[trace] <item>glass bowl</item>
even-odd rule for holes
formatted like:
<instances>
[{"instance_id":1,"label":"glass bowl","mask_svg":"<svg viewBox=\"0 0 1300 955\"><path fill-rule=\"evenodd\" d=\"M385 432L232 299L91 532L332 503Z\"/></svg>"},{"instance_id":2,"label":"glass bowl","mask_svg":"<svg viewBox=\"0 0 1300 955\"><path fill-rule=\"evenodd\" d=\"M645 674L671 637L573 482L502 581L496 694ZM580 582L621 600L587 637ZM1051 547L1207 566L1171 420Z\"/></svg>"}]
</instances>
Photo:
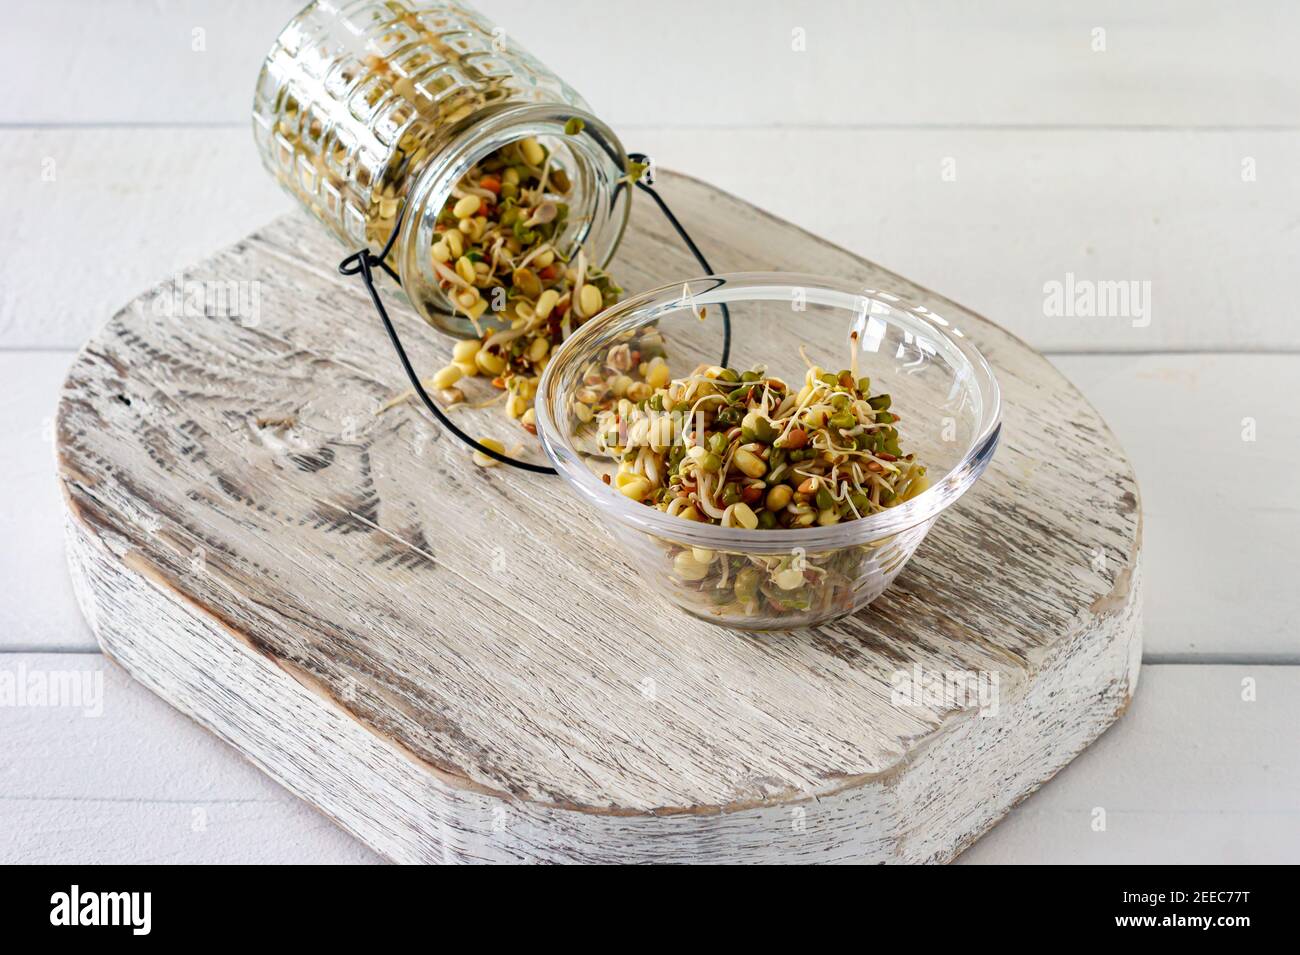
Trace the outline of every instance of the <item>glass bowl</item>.
<instances>
[{"instance_id":1,"label":"glass bowl","mask_svg":"<svg viewBox=\"0 0 1300 955\"><path fill-rule=\"evenodd\" d=\"M995 376L984 358L960 330L941 315L886 291L862 288L835 279L787 273L737 273L701 277L630 297L583 325L558 350L542 376L536 401L537 426L545 451L569 487L598 511L627 561L639 571L647 585L690 614L711 622L749 630L787 629L818 625L854 612L880 595L899 573L940 514L970 488L987 467L1000 437L1000 396ZM616 476L618 461L598 449L590 414L578 399L588 375L605 374L612 356L635 376L642 356L663 353L674 379L702 365L723 365L742 372L759 365L798 390L810 362L833 372L845 368L872 379L871 393L890 393L903 453L913 452L926 467L929 487L906 501L862 518L831 525L783 529L725 527L680 518L626 497L605 479ZM723 304L731 313L730 353L724 358ZM672 432L677 442L688 427Z\"/></svg>"}]
</instances>

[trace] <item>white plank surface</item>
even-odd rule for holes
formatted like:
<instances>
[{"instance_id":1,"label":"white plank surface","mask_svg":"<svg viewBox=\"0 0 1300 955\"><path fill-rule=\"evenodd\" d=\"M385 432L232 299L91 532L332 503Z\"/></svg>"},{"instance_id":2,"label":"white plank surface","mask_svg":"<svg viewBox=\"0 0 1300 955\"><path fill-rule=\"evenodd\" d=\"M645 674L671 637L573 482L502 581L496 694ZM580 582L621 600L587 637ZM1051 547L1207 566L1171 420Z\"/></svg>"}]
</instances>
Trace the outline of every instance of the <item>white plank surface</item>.
<instances>
[{"instance_id":1,"label":"white plank surface","mask_svg":"<svg viewBox=\"0 0 1300 955\"><path fill-rule=\"evenodd\" d=\"M290 201L261 169L248 129L94 130L0 130L0 202L11 224L0 240L3 282L0 304L0 346L78 348L97 326L141 289L166 280L220 246L235 242L276 213L288 210ZM52 167L53 182L42 177Z\"/></svg>"},{"instance_id":2,"label":"white plank surface","mask_svg":"<svg viewBox=\"0 0 1300 955\"><path fill-rule=\"evenodd\" d=\"M64 505L55 478L53 441L55 408L62 382L74 356L67 352L52 353L0 353L0 381L5 382L6 398L0 404L0 444L4 449L5 465L0 474L0 539L0 577L4 582L4 597L0 599L0 650L96 650L95 639L76 605L68 575L60 529Z\"/></svg>"},{"instance_id":3,"label":"white plank surface","mask_svg":"<svg viewBox=\"0 0 1300 955\"><path fill-rule=\"evenodd\" d=\"M1295 572L1300 566L1300 498L1292 478L1300 464L1300 411L1294 397L1300 377L1300 355L1189 354L1126 356L1055 356L1053 360L1101 412L1137 472L1143 510L1145 559L1144 658L1148 661L1280 661L1300 664L1300 633L1297 629Z\"/></svg>"},{"instance_id":4,"label":"white plank surface","mask_svg":"<svg viewBox=\"0 0 1300 955\"><path fill-rule=\"evenodd\" d=\"M1300 250L1300 181L1289 171L1300 167L1300 132L1209 132L913 130L909 131L676 130L663 128L628 133L628 147L644 149L665 166L689 172L986 315L1042 350L1300 350L1300 321L1295 321L1289 277ZM0 237L5 289L0 301L0 347L74 347L130 297L289 208L289 201L260 167L247 128L230 129L0 130L0 201L14 225ZM1044 314L1044 284L1071 274L1085 280L1150 282L1151 308L1147 327L1134 327L1135 317L1050 317ZM1241 182L1241 157L1255 157L1258 181ZM57 237L61 270L55 273L48 245L33 235ZM956 181L940 180L944 157L955 158ZM52 159L56 180L42 181L42 169Z\"/></svg>"},{"instance_id":5,"label":"white plank surface","mask_svg":"<svg viewBox=\"0 0 1300 955\"><path fill-rule=\"evenodd\" d=\"M1300 668L1273 666L1145 666L1132 709L1102 738L964 855L961 862L1295 862L1300 860L1300 774L1295 759L1294 727L1300 723ZM230 750L96 655L0 654L0 671L103 670L104 708L98 719L69 708L0 708L0 739L7 741L0 776L0 862L184 861L189 862L377 862L368 850L265 778ZM1255 680L1256 702L1242 701L1244 679ZM1106 810L1106 831L1093 831L1094 809Z\"/></svg>"},{"instance_id":6,"label":"white plank surface","mask_svg":"<svg viewBox=\"0 0 1300 955\"><path fill-rule=\"evenodd\" d=\"M480 0L479 8L583 93L599 113L615 124L750 125L1295 125L1300 117L1300 66L1292 52L1300 10L1283 0L1254 3L1245 9L1205 0L1134 3L1116 0L1069 5L1007 0L992 3L780 0L664 0L651 4L622 0L564 0L544 19L527 0ZM281 26L302 4L295 0L82 3L75 0L46 0L7 11L0 53L12 67L0 121L12 123L128 122L143 123L244 122L257 66ZM1093 52L1096 29L1105 29L1105 52ZM60 82L49 83L49 63L59 63ZM803 30L804 51L793 50L796 29ZM195 50L195 30L202 30L202 51Z\"/></svg>"},{"instance_id":7,"label":"white plank surface","mask_svg":"<svg viewBox=\"0 0 1300 955\"><path fill-rule=\"evenodd\" d=\"M1054 863L1158 864L1300 862L1300 765L1296 758L1300 705L1300 668L1287 666L1144 666L1132 708L1111 730L959 859L969 864L1031 860ZM1092 829L1098 808L1104 810L1105 831ZM1247 680L1254 681L1255 702L1243 700Z\"/></svg>"},{"instance_id":8,"label":"white plank surface","mask_svg":"<svg viewBox=\"0 0 1300 955\"><path fill-rule=\"evenodd\" d=\"M271 781L237 753L138 684L99 654L0 654L0 673L46 681L52 672L100 675L102 682L102 716L87 715L85 706L0 707L0 857L4 862L87 863L230 863L347 862L378 861L376 856L333 823Z\"/></svg>"},{"instance_id":9,"label":"white plank surface","mask_svg":"<svg viewBox=\"0 0 1300 955\"><path fill-rule=\"evenodd\" d=\"M1283 288L1300 253L1300 178L1300 133L1287 131L873 130L656 130L628 133L629 148L644 150L668 168L687 171L983 314L1044 350L1300 350L1300 326L1290 292ZM1065 281L1070 273L1078 280L1149 283L1150 310L1146 315L1058 317L1046 313L1044 284ZM1256 181L1242 181L1242 160L1253 157Z\"/></svg>"}]
</instances>

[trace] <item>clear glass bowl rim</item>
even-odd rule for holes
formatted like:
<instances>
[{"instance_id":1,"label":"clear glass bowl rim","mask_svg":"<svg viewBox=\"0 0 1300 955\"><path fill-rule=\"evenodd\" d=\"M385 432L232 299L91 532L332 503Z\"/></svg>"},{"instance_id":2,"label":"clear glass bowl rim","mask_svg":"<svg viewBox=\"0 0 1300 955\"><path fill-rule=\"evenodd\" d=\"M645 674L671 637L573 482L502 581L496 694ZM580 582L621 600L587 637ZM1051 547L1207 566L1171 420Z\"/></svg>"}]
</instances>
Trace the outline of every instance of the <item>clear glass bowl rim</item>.
<instances>
[{"instance_id":1,"label":"clear glass bowl rim","mask_svg":"<svg viewBox=\"0 0 1300 955\"><path fill-rule=\"evenodd\" d=\"M870 290L831 277L789 272L745 272L704 275L668 284L623 300L579 328L557 351L542 375L535 401L537 430L546 454L558 472L578 493L605 514L636 530L695 546L744 552L781 553L800 548L809 553L874 542L932 520L968 490L985 470L998 444L1001 428L1001 398L996 376L978 348L958 330L955 335L925 317L936 313L890 290ZM695 304L709 306L752 300L790 299L795 290L803 290L809 302L841 306L868 295L881 297L891 309L887 322L941 341L962 359L956 372L970 374L981 399L981 414L963 456L947 473L914 499L868 517L824 527L764 530L729 528L682 519L624 497L587 467L560 422L561 401L570 396L558 394L558 381L566 367L590 360L594 340L648 325L665 313L686 307L683 289L687 285ZM732 336L743 334L743 324L733 321Z\"/></svg>"}]
</instances>

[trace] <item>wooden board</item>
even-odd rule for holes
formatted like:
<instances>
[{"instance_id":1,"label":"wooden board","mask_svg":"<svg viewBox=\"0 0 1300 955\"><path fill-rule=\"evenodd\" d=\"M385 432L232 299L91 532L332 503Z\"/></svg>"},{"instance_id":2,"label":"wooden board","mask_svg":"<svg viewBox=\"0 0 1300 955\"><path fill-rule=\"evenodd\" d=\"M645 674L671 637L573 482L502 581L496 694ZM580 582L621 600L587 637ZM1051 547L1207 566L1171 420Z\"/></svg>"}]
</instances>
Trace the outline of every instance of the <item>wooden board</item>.
<instances>
[{"instance_id":1,"label":"wooden board","mask_svg":"<svg viewBox=\"0 0 1300 955\"><path fill-rule=\"evenodd\" d=\"M410 407L376 418L373 410L400 387L400 374L358 288L334 274L339 249L314 225L293 215L187 271L187 279L260 283L257 319L167 316L168 286L135 300L86 346L67 379L56 429L60 470L68 503L70 555L79 599L104 649L144 683L224 737L272 775L393 860L662 861L947 861L1080 751L1124 710L1135 686L1140 645L1140 512L1134 476L1105 425L1050 364L1011 336L946 300L689 178L664 176L664 192L720 270L775 268L836 273L902 293L960 321L998 369L1006 403L1005 440L985 480L939 523L893 589L865 613L817 632L755 637L699 624L648 598L589 517L550 478L468 468L463 451ZM694 271L660 219L642 208L620 255L617 273L636 289ZM895 674L918 667L923 675L965 674L999 686L996 716L950 700L905 707L890 701ZM451 344L430 334L413 350L420 366L433 368Z\"/></svg>"},{"instance_id":2,"label":"wooden board","mask_svg":"<svg viewBox=\"0 0 1300 955\"><path fill-rule=\"evenodd\" d=\"M1300 469L1300 410L1291 399L1292 383L1300 374L1300 355L1074 355L1053 357L1053 363L1098 408L1130 458L1142 488L1144 569L1143 662L1300 664L1293 623L1295 599L1291 569L1300 559L1300 500L1273 476ZM63 500L52 477L54 416L60 388L74 356L66 352L0 354L0 379L9 383L9 400L0 405L0 438L14 464L5 474L7 500L24 502L0 513L0 534L25 546L0 549L0 574L22 598L0 603L0 651L94 651L98 645L74 603L61 535L49 533L62 522ZM1206 432L1225 442L1238 440L1244 417L1257 421L1258 442L1242 442L1233 462L1239 485L1255 489L1251 494L1235 493L1235 486L1203 488L1186 480L1203 462L1202 438ZM1216 514L1212 539L1202 532L1197 515ZM1248 593L1250 612L1243 618L1242 594ZM1203 409L1196 417L1184 413L1189 406Z\"/></svg>"}]
</instances>

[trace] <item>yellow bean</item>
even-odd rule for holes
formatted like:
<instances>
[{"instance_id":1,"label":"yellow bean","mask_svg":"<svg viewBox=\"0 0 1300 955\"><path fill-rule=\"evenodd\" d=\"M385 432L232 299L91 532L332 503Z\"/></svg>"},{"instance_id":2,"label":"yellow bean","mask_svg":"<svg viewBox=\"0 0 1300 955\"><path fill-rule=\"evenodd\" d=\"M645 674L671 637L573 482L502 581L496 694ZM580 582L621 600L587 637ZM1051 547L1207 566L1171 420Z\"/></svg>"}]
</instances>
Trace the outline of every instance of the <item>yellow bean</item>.
<instances>
[{"instance_id":1,"label":"yellow bean","mask_svg":"<svg viewBox=\"0 0 1300 955\"><path fill-rule=\"evenodd\" d=\"M643 500L649 492L651 488L650 482L646 478L639 476L634 476L632 479L625 482L620 485L619 489L622 494L630 499L638 501Z\"/></svg>"},{"instance_id":2,"label":"yellow bean","mask_svg":"<svg viewBox=\"0 0 1300 955\"><path fill-rule=\"evenodd\" d=\"M544 338L536 338L528 348L527 355L529 361L535 363L541 361L546 355L549 349L550 345L548 340Z\"/></svg>"},{"instance_id":3,"label":"yellow bean","mask_svg":"<svg viewBox=\"0 0 1300 955\"><path fill-rule=\"evenodd\" d=\"M439 389L449 388L463 377L463 372L455 364L449 364L438 371L433 377L432 381L434 388Z\"/></svg>"},{"instance_id":4,"label":"yellow bean","mask_svg":"<svg viewBox=\"0 0 1300 955\"><path fill-rule=\"evenodd\" d=\"M528 400L522 396L517 394L513 394L508 397L506 405L506 410L510 417L517 419L521 417L528 409Z\"/></svg>"},{"instance_id":5,"label":"yellow bean","mask_svg":"<svg viewBox=\"0 0 1300 955\"><path fill-rule=\"evenodd\" d=\"M536 139L530 137L524 139L520 142L520 146L524 159L529 165L536 166L540 166L544 162L546 157L544 149Z\"/></svg>"},{"instance_id":6,"label":"yellow bean","mask_svg":"<svg viewBox=\"0 0 1300 955\"><path fill-rule=\"evenodd\" d=\"M432 248L432 253L433 257L437 262L446 264L450 259L451 254L445 242L439 241Z\"/></svg>"},{"instance_id":7,"label":"yellow bean","mask_svg":"<svg viewBox=\"0 0 1300 955\"><path fill-rule=\"evenodd\" d=\"M453 208L453 215L458 219L464 219L475 215L478 211L481 205L481 200L478 196L468 195L459 199Z\"/></svg>"},{"instance_id":8,"label":"yellow bean","mask_svg":"<svg viewBox=\"0 0 1300 955\"><path fill-rule=\"evenodd\" d=\"M700 563L690 551L682 551L674 559L674 573L681 579L687 581L695 581L702 580L708 573L708 565Z\"/></svg>"},{"instance_id":9,"label":"yellow bean","mask_svg":"<svg viewBox=\"0 0 1300 955\"><path fill-rule=\"evenodd\" d=\"M768 510L774 512L778 512L788 505L792 497L792 492L790 487L785 484L780 484L771 488L766 497L765 505Z\"/></svg>"},{"instance_id":10,"label":"yellow bean","mask_svg":"<svg viewBox=\"0 0 1300 955\"><path fill-rule=\"evenodd\" d=\"M481 348L475 355L475 362L484 374L494 377L500 374L506 368L506 361L502 356Z\"/></svg>"},{"instance_id":11,"label":"yellow bean","mask_svg":"<svg viewBox=\"0 0 1300 955\"><path fill-rule=\"evenodd\" d=\"M539 297L534 308L534 314L539 318L543 320L549 317L559 298L559 294L553 289L546 289Z\"/></svg>"},{"instance_id":12,"label":"yellow bean","mask_svg":"<svg viewBox=\"0 0 1300 955\"><path fill-rule=\"evenodd\" d=\"M476 273L473 262L469 258L462 256L456 262L455 268L458 275L467 283L473 284L476 278Z\"/></svg>"},{"instance_id":13,"label":"yellow bean","mask_svg":"<svg viewBox=\"0 0 1300 955\"><path fill-rule=\"evenodd\" d=\"M745 448L740 448L735 454L733 460L735 464L743 473L752 478L760 477L767 472L767 465L762 459Z\"/></svg>"},{"instance_id":14,"label":"yellow bean","mask_svg":"<svg viewBox=\"0 0 1300 955\"><path fill-rule=\"evenodd\" d=\"M464 245L462 237L459 232L453 230L449 230L443 234L442 242L446 244L451 258L457 259L463 255L464 249Z\"/></svg>"},{"instance_id":15,"label":"yellow bean","mask_svg":"<svg viewBox=\"0 0 1300 955\"><path fill-rule=\"evenodd\" d=\"M553 263L555 259L555 255L553 250L547 248L540 252L534 257L533 264L537 269L544 269Z\"/></svg>"},{"instance_id":16,"label":"yellow bean","mask_svg":"<svg viewBox=\"0 0 1300 955\"><path fill-rule=\"evenodd\" d=\"M453 357L456 362L463 362L472 361L482 345L478 339L467 339L457 342L453 349Z\"/></svg>"},{"instance_id":17,"label":"yellow bean","mask_svg":"<svg viewBox=\"0 0 1300 955\"><path fill-rule=\"evenodd\" d=\"M582 317L590 318L600 311L603 305L603 299L599 289L593 285L584 285L580 294L579 306Z\"/></svg>"},{"instance_id":18,"label":"yellow bean","mask_svg":"<svg viewBox=\"0 0 1300 955\"><path fill-rule=\"evenodd\" d=\"M477 364L472 359L467 361L455 361L451 364L460 369L464 377L474 377L478 375L479 371Z\"/></svg>"},{"instance_id":19,"label":"yellow bean","mask_svg":"<svg viewBox=\"0 0 1300 955\"><path fill-rule=\"evenodd\" d=\"M646 384L653 389L665 388L670 380L670 371L666 362L660 357L656 357L649 364L645 378Z\"/></svg>"},{"instance_id":20,"label":"yellow bean","mask_svg":"<svg viewBox=\"0 0 1300 955\"><path fill-rule=\"evenodd\" d=\"M473 451L473 457L474 463L482 467L492 467L497 466L500 462L478 451ZM505 453L505 448L501 442L491 438L480 438L479 443L488 448L499 453Z\"/></svg>"},{"instance_id":21,"label":"yellow bean","mask_svg":"<svg viewBox=\"0 0 1300 955\"><path fill-rule=\"evenodd\" d=\"M757 516L749 506L743 502L732 505L732 515L733 519L737 525L746 529L755 529L758 525L758 520Z\"/></svg>"},{"instance_id":22,"label":"yellow bean","mask_svg":"<svg viewBox=\"0 0 1300 955\"><path fill-rule=\"evenodd\" d=\"M580 422L586 423L593 420L594 414L593 410L590 405L580 401L575 401L573 407L574 414Z\"/></svg>"},{"instance_id":23,"label":"yellow bean","mask_svg":"<svg viewBox=\"0 0 1300 955\"><path fill-rule=\"evenodd\" d=\"M774 575L773 581L781 590L792 590L797 588L803 584L804 576L802 572L793 568L787 568Z\"/></svg>"}]
</instances>

